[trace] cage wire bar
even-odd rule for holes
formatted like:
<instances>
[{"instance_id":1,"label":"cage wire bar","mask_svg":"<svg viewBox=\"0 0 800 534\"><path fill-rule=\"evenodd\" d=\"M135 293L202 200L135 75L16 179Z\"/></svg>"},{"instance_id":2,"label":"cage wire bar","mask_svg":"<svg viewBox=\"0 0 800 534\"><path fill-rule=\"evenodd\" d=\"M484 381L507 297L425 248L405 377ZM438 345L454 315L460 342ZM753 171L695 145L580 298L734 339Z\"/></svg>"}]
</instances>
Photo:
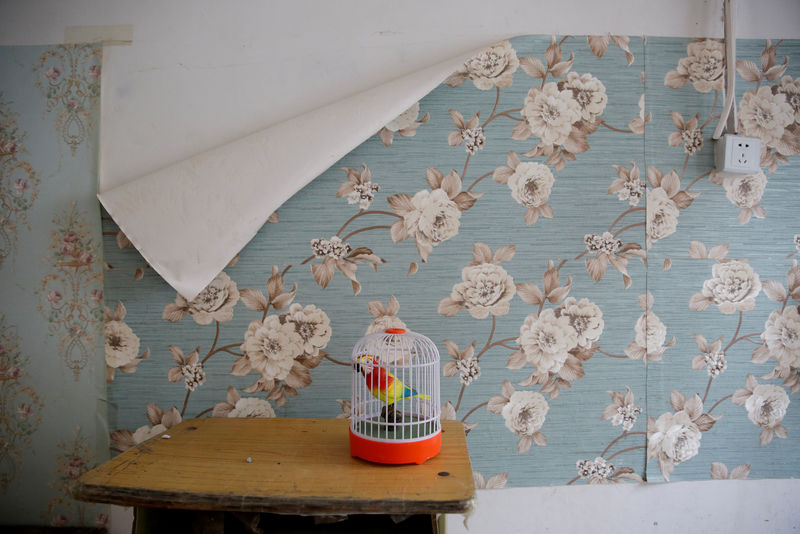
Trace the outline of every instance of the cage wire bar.
<instances>
[{"instance_id":1,"label":"cage wire bar","mask_svg":"<svg viewBox=\"0 0 800 534\"><path fill-rule=\"evenodd\" d=\"M352 352L351 405L351 431L357 436L380 443L409 443L429 439L441 431L439 375L440 363L438 350L430 339L418 333L405 331L401 333L381 332L367 335L357 342Z\"/></svg>"}]
</instances>

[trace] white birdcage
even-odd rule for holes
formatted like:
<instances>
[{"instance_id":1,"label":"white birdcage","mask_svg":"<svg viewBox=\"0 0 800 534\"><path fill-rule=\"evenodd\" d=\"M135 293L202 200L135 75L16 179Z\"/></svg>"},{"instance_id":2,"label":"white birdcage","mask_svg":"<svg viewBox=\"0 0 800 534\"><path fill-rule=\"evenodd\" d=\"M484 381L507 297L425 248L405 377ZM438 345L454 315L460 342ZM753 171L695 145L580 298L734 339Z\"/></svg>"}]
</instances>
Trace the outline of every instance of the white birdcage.
<instances>
[{"instance_id":1,"label":"white birdcage","mask_svg":"<svg viewBox=\"0 0 800 534\"><path fill-rule=\"evenodd\" d=\"M357 342L352 353L352 387L350 437L351 455L375 462L392 464L423 463L441 450L440 393L440 358L435 344L423 335L401 329L390 328L383 332L366 335Z\"/></svg>"}]
</instances>

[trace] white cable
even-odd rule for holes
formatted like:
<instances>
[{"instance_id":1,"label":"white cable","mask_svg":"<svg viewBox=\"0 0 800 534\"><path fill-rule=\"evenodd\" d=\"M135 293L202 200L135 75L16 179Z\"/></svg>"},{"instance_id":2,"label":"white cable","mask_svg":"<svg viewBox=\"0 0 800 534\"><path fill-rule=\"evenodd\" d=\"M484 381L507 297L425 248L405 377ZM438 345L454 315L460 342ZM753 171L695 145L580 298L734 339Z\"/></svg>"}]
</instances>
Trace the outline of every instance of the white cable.
<instances>
[{"instance_id":1,"label":"white cable","mask_svg":"<svg viewBox=\"0 0 800 534\"><path fill-rule=\"evenodd\" d=\"M729 133L736 133L738 128L736 98L735 84L736 74L736 47L735 24L735 17L733 0L727 0L727 5L725 10L726 18L726 49L726 73L732 104L731 109L727 119L727 129Z\"/></svg>"},{"instance_id":2,"label":"white cable","mask_svg":"<svg viewBox=\"0 0 800 534\"><path fill-rule=\"evenodd\" d=\"M727 126L728 133L735 133L737 126L737 112L735 104L736 95L735 88L736 62L736 54L734 26L733 0L723 0L724 22L725 57L725 67L724 102L719 121L713 135L713 139L720 139L723 129Z\"/></svg>"}]
</instances>

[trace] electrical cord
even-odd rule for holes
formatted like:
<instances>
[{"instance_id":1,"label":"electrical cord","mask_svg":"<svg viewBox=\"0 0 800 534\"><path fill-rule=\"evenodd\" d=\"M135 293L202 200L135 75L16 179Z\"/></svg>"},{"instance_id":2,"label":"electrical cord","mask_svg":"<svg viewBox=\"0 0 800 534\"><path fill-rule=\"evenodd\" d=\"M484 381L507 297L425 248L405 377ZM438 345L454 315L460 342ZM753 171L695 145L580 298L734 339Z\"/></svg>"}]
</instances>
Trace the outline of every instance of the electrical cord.
<instances>
[{"instance_id":1,"label":"electrical cord","mask_svg":"<svg viewBox=\"0 0 800 534\"><path fill-rule=\"evenodd\" d=\"M726 126L729 133L735 133L737 128L737 112L735 104L736 96L735 87L736 65L736 42L734 30L733 0L723 0L724 26L725 56L725 67L724 102L719 121L713 135L713 139L716 140L720 138L723 130Z\"/></svg>"}]
</instances>

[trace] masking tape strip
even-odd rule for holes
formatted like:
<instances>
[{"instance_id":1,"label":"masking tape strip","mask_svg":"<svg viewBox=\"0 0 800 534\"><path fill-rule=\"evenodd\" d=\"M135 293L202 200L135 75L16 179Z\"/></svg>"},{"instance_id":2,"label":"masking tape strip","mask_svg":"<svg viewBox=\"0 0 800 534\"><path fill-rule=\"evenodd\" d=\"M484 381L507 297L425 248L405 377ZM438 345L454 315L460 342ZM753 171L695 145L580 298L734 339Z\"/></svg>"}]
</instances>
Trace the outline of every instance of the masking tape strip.
<instances>
[{"instance_id":1,"label":"masking tape strip","mask_svg":"<svg viewBox=\"0 0 800 534\"><path fill-rule=\"evenodd\" d=\"M128 45L132 44L133 30L133 25L96 25L94 26L70 26L66 27L64 41L66 43L93 43L102 42L103 46L118 45Z\"/></svg>"}]
</instances>

